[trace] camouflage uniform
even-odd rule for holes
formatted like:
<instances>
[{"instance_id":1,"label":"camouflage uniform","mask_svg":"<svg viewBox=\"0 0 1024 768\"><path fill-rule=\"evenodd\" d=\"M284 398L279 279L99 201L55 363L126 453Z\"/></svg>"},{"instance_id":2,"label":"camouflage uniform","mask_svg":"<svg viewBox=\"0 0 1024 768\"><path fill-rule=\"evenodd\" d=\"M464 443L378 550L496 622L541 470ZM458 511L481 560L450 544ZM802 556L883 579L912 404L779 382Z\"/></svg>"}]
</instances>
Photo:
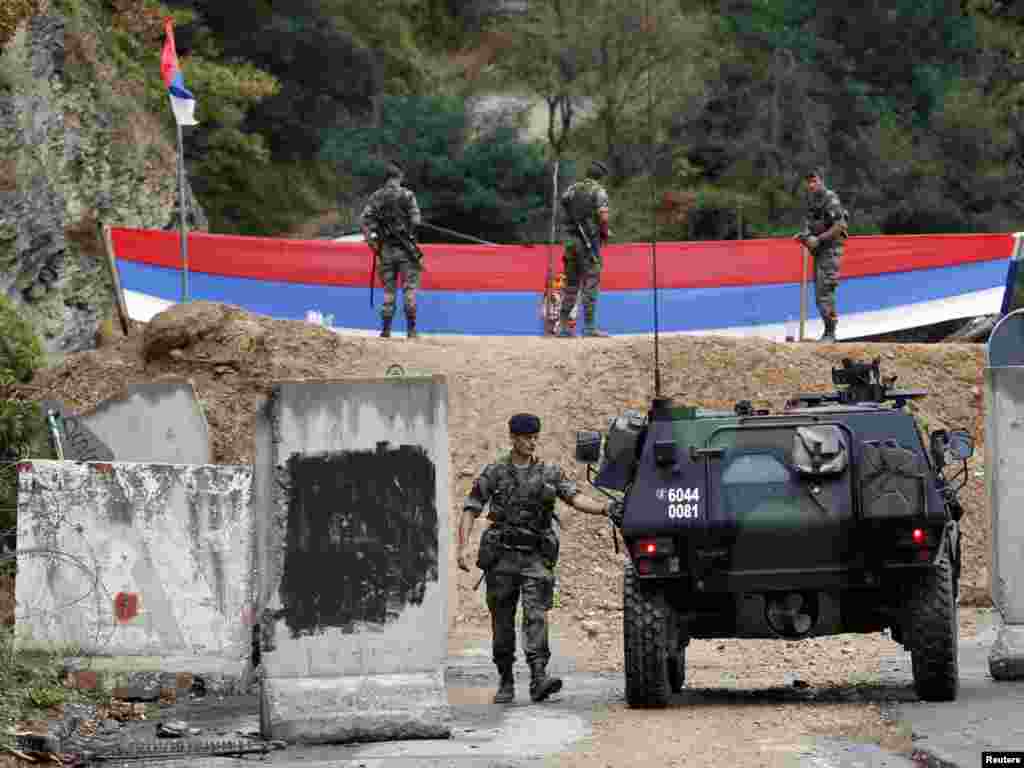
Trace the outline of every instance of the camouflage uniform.
<instances>
[{"instance_id":1,"label":"camouflage uniform","mask_svg":"<svg viewBox=\"0 0 1024 768\"><path fill-rule=\"evenodd\" d=\"M843 250L843 242L846 236L845 231L833 239L821 241L812 252L814 259L814 274L816 303L820 314L825 324L826 334L834 333L838 320L835 295L839 282L840 267ZM839 220L845 223L846 215L837 194L829 189L823 188L818 192L809 196L804 229L814 235L819 236Z\"/></svg>"},{"instance_id":2,"label":"camouflage uniform","mask_svg":"<svg viewBox=\"0 0 1024 768\"><path fill-rule=\"evenodd\" d=\"M397 278L401 273L404 289L404 309L410 336L415 335L416 315L416 295L423 267L418 257L410 253L397 240L384 238L377 262L377 274L384 288L384 299L381 311L385 336L389 335L396 302ZM416 228L421 222L421 214L414 192L402 186L400 176L392 175L382 187L372 194L362 212L360 222L364 233L369 237L380 237L379 227L382 221L389 221L398 229L403 229L415 242Z\"/></svg>"},{"instance_id":3,"label":"camouflage uniform","mask_svg":"<svg viewBox=\"0 0 1024 768\"><path fill-rule=\"evenodd\" d=\"M596 305L599 294L599 287L602 268L601 245L598 212L609 209L609 198L605 189L596 179L588 177L570 186L561 198L565 236L564 267L565 278L561 299L561 327L567 328L570 312L576 303L579 290L584 313L585 329L594 330ZM590 242L589 250L576 225L578 221Z\"/></svg>"},{"instance_id":4,"label":"camouflage uniform","mask_svg":"<svg viewBox=\"0 0 1024 768\"><path fill-rule=\"evenodd\" d=\"M568 503L578 492L575 483L568 479L560 467L534 459L530 464L518 466L512 463L510 454L506 454L495 463L489 464L475 481L463 507L478 518L489 501L491 529L498 528L507 541L500 558L486 573L488 607L492 616L493 660L503 676L510 675L515 661L515 619L518 601L521 595L523 606L523 644L524 656L534 675L542 674L550 657L547 616L553 602L554 570L559 544L558 534L554 526L556 497Z\"/></svg>"}]
</instances>

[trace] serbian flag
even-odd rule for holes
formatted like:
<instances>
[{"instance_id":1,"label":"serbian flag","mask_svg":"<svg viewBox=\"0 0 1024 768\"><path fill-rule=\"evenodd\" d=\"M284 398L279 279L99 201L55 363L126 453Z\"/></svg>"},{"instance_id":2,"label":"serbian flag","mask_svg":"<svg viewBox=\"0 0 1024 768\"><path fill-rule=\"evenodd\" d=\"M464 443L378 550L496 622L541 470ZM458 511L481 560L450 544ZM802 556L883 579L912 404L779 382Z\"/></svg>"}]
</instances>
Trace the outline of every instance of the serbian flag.
<instances>
[{"instance_id":1,"label":"serbian flag","mask_svg":"<svg viewBox=\"0 0 1024 768\"><path fill-rule=\"evenodd\" d=\"M170 16L165 21L165 27L166 37L161 56L161 74L168 91L174 116L178 125L197 125L194 115L196 101L192 93L185 88L183 76L179 67L173 31L173 20Z\"/></svg>"}]
</instances>

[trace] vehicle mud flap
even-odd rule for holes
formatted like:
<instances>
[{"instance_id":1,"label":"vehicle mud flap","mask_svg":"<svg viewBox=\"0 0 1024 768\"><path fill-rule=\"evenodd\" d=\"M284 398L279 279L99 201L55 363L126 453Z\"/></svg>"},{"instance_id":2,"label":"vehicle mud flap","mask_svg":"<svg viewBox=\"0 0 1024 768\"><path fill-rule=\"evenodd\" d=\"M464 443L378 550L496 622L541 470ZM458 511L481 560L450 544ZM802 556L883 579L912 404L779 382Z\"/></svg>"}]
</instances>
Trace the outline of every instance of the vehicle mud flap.
<instances>
[{"instance_id":1,"label":"vehicle mud flap","mask_svg":"<svg viewBox=\"0 0 1024 768\"><path fill-rule=\"evenodd\" d=\"M947 542L935 565L922 574L919 580L910 585L908 610L910 627L908 643L911 654L914 686L919 697L926 701L953 701L957 697L959 685L958 651L959 629L959 612L954 590L953 569Z\"/></svg>"},{"instance_id":2,"label":"vehicle mud flap","mask_svg":"<svg viewBox=\"0 0 1024 768\"><path fill-rule=\"evenodd\" d=\"M662 586L656 582L643 583L637 576L632 562L626 561L624 574L623 612L625 693L628 705L634 708L661 708L667 706L672 690L676 683L682 686L684 654L676 652L677 643L673 642L676 636L675 613L665 598ZM670 657L676 657L677 673L670 678Z\"/></svg>"}]
</instances>

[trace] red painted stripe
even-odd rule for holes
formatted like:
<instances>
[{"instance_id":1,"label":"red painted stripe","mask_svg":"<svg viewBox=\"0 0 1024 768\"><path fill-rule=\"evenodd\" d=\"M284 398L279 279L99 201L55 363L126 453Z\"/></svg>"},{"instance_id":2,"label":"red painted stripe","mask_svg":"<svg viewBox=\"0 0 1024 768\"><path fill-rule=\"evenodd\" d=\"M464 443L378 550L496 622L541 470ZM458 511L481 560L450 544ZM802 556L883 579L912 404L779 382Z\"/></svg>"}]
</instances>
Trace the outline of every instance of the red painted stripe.
<instances>
[{"instance_id":1,"label":"red painted stripe","mask_svg":"<svg viewBox=\"0 0 1024 768\"><path fill-rule=\"evenodd\" d=\"M367 285L372 254L364 243L231 236L195 232L188 235L189 270L223 276L313 284L356 287ZM661 288L701 288L799 282L801 275L801 248L789 238L737 241L658 242L656 250ZM550 250L560 271L561 249L545 245L519 246L424 244L425 269L420 285L427 290L497 291L542 291ZM854 237L847 241L841 269L842 278L850 278L1008 259L1014 246L1012 234L996 234L879 236ZM112 238L117 259L177 269L181 266L179 234L173 231L112 228ZM605 249L602 290L642 290L651 286L651 245L647 243L612 244Z\"/></svg>"}]
</instances>

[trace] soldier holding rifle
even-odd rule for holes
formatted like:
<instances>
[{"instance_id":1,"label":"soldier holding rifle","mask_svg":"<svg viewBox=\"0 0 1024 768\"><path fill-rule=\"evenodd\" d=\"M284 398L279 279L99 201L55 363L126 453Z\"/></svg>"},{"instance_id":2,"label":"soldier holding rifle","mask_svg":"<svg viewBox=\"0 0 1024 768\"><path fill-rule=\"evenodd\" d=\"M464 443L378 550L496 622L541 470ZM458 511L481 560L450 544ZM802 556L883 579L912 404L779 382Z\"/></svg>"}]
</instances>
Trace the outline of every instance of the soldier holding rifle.
<instances>
[{"instance_id":1,"label":"soldier holding rifle","mask_svg":"<svg viewBox=\"0 0 1024 768\"><path fill-rule=\"evenodd\" d=\"M381 311L382 323L381 338L389 338L396 304L397 278L401 274L404 291L404 305L408 338L416 338L416 295L423 267L423 255L416 243L416 228L421 224L421 213L414 193L402 185L404 173L396 163L388 166L386 183L370 197L361 215L360 223L364 236L374 253L375 270L384 288L384 300ZM371 271L371 305L373 275Z\"/></svg>"}]
</instances>

